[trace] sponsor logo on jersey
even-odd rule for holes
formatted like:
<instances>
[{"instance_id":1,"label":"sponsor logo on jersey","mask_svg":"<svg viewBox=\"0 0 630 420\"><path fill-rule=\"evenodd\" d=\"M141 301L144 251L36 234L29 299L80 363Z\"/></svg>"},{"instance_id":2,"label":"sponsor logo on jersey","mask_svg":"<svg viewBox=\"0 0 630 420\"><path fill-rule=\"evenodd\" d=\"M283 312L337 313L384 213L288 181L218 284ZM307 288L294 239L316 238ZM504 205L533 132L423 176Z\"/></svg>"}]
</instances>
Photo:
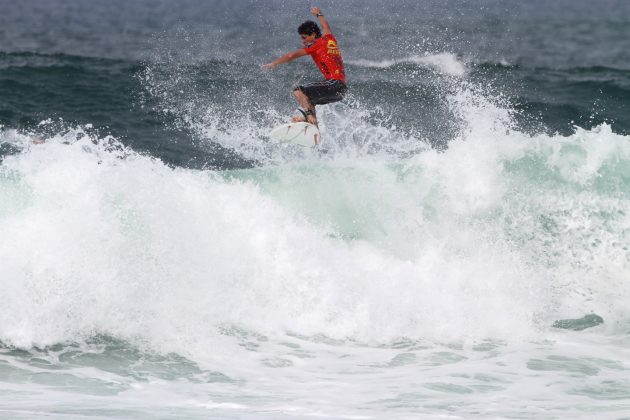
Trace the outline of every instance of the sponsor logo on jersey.
<instances>
[{"instance_id":1,"label":"sponsor logo on jersey","mask_svg":"<svg viewBox=\"0 0 630 420\"><path fill-rule=\"evenodd\" d=\"M335 55L340 55L340 51L335 41L333 40L329 40L327 44L327 50L328 54Z\"/></svg>"}]
</instances>

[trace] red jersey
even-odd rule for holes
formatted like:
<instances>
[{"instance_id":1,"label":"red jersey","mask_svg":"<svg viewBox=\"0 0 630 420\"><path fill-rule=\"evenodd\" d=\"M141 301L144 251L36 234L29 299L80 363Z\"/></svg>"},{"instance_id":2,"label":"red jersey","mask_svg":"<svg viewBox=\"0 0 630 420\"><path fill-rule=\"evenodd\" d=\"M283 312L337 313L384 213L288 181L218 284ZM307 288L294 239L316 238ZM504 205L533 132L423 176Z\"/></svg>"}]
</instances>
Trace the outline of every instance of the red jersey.
<instances>
[{"instance_id":1,"label":"red jersey","mask_svg":"<svg viewBox=\"0 0 630 420\"><path fill-rule=\"evenodd\" d=\"M342 57L335 38L332 34L327 34L317 39L314 43L309 46L304 48L307 53L311 56L322 73L327 80L334 79L346 83L346 79Z\"/></svg>"}]
</instances>

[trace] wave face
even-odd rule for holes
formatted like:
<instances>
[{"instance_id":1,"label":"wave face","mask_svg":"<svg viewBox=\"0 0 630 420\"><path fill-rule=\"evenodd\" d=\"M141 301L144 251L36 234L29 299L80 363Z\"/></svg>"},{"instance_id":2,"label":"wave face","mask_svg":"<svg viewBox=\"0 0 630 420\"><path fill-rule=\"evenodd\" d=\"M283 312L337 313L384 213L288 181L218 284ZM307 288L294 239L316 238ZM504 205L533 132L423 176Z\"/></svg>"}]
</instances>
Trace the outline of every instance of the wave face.
<instances>
[{"instance_id":1,"label":"wave face","mask_svg":"<svg viewBox=\"0 0 630 420\"><path fill-rule=\"evenodd\" d=\"M10 417L37 418L41 416L147 418L163 416L197 418L296 419L311 416L350 418L528 417L591 418L594 410L608 419L630 409L630 383L627 379L630 287L630 121L627 110L630 75L617 35L627 26L619 2L605 1L596 8L586 2L548 5L543 16L538 0L506 11L502 2L487 1L481 6L454 2L436 6L402 2L398 11L373 2L345 2L327 10L346 60L351 93L345 102L317 108L324 141L316 152L273 145L265 134L293 112L289 91L296 82L317 77L308 61L295 62L272 72L261 72L259 64L298 45L292 27L306 17L278 1L244 6L189 0L175 6L167 2L97 3L88 10L81 2L42 2L28 14L19 3L0 17L7 39L0 52L0 293L0 395L0 410ZM609 45L607 50L578 48L584 33ZM252 43L262 24L269 29L268 40ZM25 32L25 24L41 23L41 33ZM61 23L84 23L60 33Z\"/></svg>"}]
</instances>

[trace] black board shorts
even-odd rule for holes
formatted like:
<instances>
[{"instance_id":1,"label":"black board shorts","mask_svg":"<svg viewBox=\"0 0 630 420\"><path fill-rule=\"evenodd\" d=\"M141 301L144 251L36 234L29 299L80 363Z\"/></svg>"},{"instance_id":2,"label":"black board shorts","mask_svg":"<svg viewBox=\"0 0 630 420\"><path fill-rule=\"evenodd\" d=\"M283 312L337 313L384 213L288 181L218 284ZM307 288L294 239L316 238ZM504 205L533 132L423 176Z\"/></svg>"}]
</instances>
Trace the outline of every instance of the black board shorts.
<instances>
[{"instance_id":1,"label":"black board shorts","mask_svg":"<svg viewBox=\"0 0 630 420\"><path fill-rule=\"evenodd\" d=\"M297 86L294 90L302 90L314 105L321 105L340 101L342 100L347 89L346 85L338 80L333 79L329 80L314 82Z\"/></svg>"}]
</instances>

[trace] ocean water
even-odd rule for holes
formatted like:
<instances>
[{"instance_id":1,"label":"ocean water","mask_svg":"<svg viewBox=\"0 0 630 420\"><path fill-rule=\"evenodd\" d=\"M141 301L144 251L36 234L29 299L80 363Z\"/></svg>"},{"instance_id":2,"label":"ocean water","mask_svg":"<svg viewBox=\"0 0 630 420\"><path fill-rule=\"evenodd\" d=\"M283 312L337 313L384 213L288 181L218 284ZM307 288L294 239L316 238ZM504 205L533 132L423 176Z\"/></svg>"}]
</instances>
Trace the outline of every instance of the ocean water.
<instances>
[{"instance_id":1,"label":"ocean water","mask_svg":"<svg viewBox=\"0 0 630 420\"><path fill-rule=\"evenodd\" d=\"M272 144L265 134L293 114L291 87L319 77L308 57L267 72L259 65L301 46L294 28L309 17L309 1L24 0L0 2L0 418L243 419L630 419L630 51L630 3L619 0L438 1L324 1L320 4L340 42L350 83L346 101L317 108L324 143L310 152Z\"/></svg>"}]
</instances>

